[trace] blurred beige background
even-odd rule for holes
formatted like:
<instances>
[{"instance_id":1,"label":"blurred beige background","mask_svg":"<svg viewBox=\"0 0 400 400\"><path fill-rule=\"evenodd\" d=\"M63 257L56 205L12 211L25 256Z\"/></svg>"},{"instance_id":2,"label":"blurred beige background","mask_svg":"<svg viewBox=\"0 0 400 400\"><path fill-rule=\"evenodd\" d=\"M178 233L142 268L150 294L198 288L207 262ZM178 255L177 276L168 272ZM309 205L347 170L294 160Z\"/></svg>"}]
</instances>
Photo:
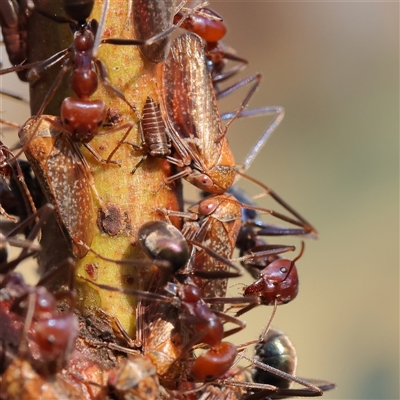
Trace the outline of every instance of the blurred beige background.
<instances>
[{"instance_id":1,"label":"blurred beige background","mask_svg":"<svg viewBox=\"0 0 400 400\"><path fill-rule=\"evenodd\" d=\"M289 335L297 349L299 360L298 376L326 379L337 383L337 390L325 394L325 399L399 399L399 220L398 210L399 164L399 4L394 2L250 2L212 1L212 5L224 18L230 30L225 41L251 62L241 77L245 77L255 72L263 72L264 80L249 106L282 105L286 112L285 118L248 172L273 188L319 229L319 241L306 241L306 253L298 263L301 284L297 301L279 308L274 325ZM235 121L228 135L239 163L268 124L267 117ZM260 320L267 323L271 309L260 307L245 316L249 327L234 340L238 343L255 338L261 330ZM3 99L0 108L3 118L21 123L28 117L28 108ZM27 93L22 84L7 76L0 81L3 87L18 93ZM229 110L237 106L243 95L243 91L220 103L222 110ZM231 288L232 294L240 294L241 288L237 286ZM273 207L273 203L260 201L260 205ZM258 191L243 182L243 187ZM298 245L299 240L288 240Z\"/></svg>"},{"instance_id":2,"label":"blurred beige background","mask_svg":"<svg viewBox=\"0 0 400 400\"><path fill-rule=\"evenodd\" d=\"M251 62L242 77L261 71L265 79L249 106L282 105L286 109L285 118L248 172L273 188L319 229L320 239L315 242L306 242L306 254L298 263L301 284L299 296L294 302L279 309L274 324L290 336L299 354L299 376L329 379L337 383L337 389L324 395L328 399L399 399L399 216L398 212L399 166L399 3L377 2L251 2L213 1L212 5L224 18L229 30L225 41ZM243 151L244 145L251 147L268 123L261 118L235 122L228 136L238 161L242 161L247 151ZM268 319L270 310L262 306L247 317L254 336L259 330L260 319ZM238 100L227 100L226 109L237 107Z\"/></svg>"}]
</instances>

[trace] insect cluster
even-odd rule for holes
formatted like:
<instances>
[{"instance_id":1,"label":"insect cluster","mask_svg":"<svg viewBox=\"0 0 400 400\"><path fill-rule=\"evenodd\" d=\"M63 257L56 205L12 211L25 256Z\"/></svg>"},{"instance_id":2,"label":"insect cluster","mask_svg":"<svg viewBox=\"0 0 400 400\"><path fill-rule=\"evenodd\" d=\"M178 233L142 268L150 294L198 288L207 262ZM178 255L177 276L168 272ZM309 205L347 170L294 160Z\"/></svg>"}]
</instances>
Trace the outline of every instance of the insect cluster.
<instances>
[{"instance_id":1,"label":"insect cluster","mask_svg":"<svg viewBox=\"0 0 400 400\"><path fill-rule=\"evenodd\" d=\"M231 84L232 80L248 63L221 42L227 30L222 18L204 3L194 5L172 0L130 0L123 15L112 0L62 0L60 15L54 15L40 1L1 1L0 16L4 41L13 67L1 70L0 75L15 72L33 88L49 69L60 69L34 115L18 129L22 148L12 151L1 143L0 162L2 200L0 210L4 220L1 226L0 285L1 339L0 343L1 399L53 398L58 399L258 399L320 396L335 385L325 381L300 379L295 375L296 351L286 335L270 327L272 317L261 326L262 336L244 344L235 344L228 337L246 327L241 316L254 307L266 305L274 312L297 296L299 280L296 263L305 250L302 242L299 255L286 258L282 254L296 250L293 245L267 243L262 237L316 237L317 230L267 186L244 173L283 117L282 107L245 108L261 81L260 73ZM35 18L71 26L71 45L44 60L30 62L29 22ZM234 119L258 115L274 115L274 119L239 168L228 144L227 131ZM240 178L250 180L284 209L285 213L259 207L253 199L234 184ZM23 259L38 256L42 275L36 286L28 285L15 269ZM235 112L220 114L217 100L243 87L250 89ZM227 297L228 278L239 282L243 273L250 273L256 281L244 289L243 296ZM58 115L44 114L69 74L69 87L75 95L63 98ZM183 205L181 178L198 188L200 201L188 207ZM122 14L121 33L117 32L109 17ZM123 55L124 63L116 68L107 54ZM22 249L14 259L9 255L9 246ZM130 71L127 78L116 78L115 70ZM254 358L246 355L247 347L256 344ZM261 215L268 214L275 222L265 222ZM100 17L90 19L94 5ZM239 259L233 259L234 248L239 250ZM18 158L24 152L28 162ZM129 65L128 59L140 66Z\"/></svg>"}]
</instances>

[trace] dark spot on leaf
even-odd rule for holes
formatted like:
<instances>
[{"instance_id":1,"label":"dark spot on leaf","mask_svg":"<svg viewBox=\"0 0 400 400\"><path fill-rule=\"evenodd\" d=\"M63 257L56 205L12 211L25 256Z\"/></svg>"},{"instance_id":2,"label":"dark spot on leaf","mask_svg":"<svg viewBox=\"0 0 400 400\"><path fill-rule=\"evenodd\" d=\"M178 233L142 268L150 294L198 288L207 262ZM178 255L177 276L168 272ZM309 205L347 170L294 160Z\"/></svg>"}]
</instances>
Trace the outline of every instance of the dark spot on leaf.
<instances>
[{"instance_id":1,"label":"dark spot on leaf","mask_svg":"<svg viewBox=\"0 0 400 400\"><path fill-rule=\"evenodd\" d=\"M114 236L121 232L123 226L123 222L122 218L121 211L117 205L113 204L108 204L106 212L100 209L97 223L99 228L102 232L106 233L111 236Z\"/></svg>"}]
</instances>

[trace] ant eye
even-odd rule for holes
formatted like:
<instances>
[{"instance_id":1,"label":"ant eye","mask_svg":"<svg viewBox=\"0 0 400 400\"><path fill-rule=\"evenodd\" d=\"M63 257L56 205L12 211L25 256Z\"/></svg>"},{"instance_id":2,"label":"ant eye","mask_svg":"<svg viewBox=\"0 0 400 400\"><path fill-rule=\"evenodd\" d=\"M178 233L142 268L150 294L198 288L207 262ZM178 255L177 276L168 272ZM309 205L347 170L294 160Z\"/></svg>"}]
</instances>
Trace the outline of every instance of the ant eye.
<instances>
[{"instance_id":1,"label":"ant eye","mask_svg":"<svg viewBox=\"0 0 400 400\"><path fill-rule=\"evenodd\" d=\"M287 272L287 268L285 267L281 267L280 270L282 273L286 273Z\"/></svg>"}]
</instances>

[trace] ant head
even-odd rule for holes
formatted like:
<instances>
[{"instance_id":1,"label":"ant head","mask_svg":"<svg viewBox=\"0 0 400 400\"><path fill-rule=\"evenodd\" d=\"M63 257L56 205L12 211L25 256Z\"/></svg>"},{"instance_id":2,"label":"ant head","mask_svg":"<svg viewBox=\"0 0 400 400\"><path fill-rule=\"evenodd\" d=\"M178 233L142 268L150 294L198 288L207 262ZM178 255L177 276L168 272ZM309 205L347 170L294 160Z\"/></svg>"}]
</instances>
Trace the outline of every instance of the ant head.
<instances>
[{"instance_id":1,"label":"ant head","mask_svg":"<svg viewBox=\"0 0 400 400\"><path fill-rule=\"evenodd\" d=\"M282 259L278 259L272 262L265 268L261 271L259 279L245 289L245 296L259 296L262 300L263 304L268 305L279 304L285 304L293 300L297 296L299 283L297 269L295 263L302 255L304 250L304 243L303 241L301 252L294 260Z\"/></svg>"},{"instance_id":2,"label":"ant head","mask_svg":"<svg viewBox=\"0 0 400 400\"><path fill-rule=\"evenodd\" d=\"M91 13L94 5L94 0L64 0L64 9L67 15L71 20L76 21L80 24L85 24Z\"/></svg>"},{"instance_id":3,"label":"ant head","mask_svg":"<svg viewBox=\"0 0 400 400\"><path fill-rule=\"evenodd\" d=\"M39 361L38 366L39 369L54 371L55 372L60 370L66 366L73 351L79 328L77 317L72 312L59 315L53 315L48 319L37 321L32 324L28 334L29 347L33 358Z\"/></svg>"},{"instance_id":4,"label":"ant head","mask_svg":"<svg viewBox=\"0 0 400 400\"><path fill-rule=\"evenodd\" d=\"M13 298L17 298L22 296L28 292L29 286L25 282L21 274L14 272L9 272L3 279L0 285L0 289L5 289L9 296Z\"/></svg>"},{"instance_id":5,"label":"ant head","mask_svg":"<svg viewBox=\"0 0 400 400\"><path fill-rule=\"evenodd\" d=\"M38 320L42 320L49 319L54 313L56 309L56 301L54 297L45 287L41 286L36 287L27 291L15 300L10 309L13 312L19 315L25 315L27 311L29 306L29 302L33 300L35 301L33 319Z\"/></svg>"}]
</instances>

